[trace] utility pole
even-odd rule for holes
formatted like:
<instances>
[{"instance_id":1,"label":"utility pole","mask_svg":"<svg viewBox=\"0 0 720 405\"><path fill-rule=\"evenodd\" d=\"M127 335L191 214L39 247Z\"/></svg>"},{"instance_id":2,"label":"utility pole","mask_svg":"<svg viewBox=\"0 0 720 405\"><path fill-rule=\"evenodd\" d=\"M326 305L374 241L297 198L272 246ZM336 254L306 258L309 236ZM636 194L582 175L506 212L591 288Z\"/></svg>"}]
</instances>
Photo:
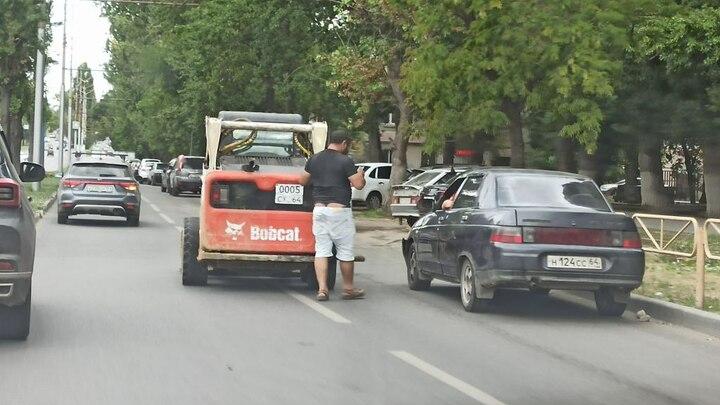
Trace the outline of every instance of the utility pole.
<instances>
[{"instance_id":1,"label":"utility pole","mask_svg":"<svg viewBox=\"0 0 720 405\"><path fill-rule=\"evenodd\" d=\"M72 107L74 100L73 91L71 90L70 94L70 98L68 101L68 119L67 134L68 142L67 140L68 150L68 165L71 160L70 147L73 134L72 126L73 118L72 111ZM70 80L71 88L74 88L73 83L73 75L72 64L73 66L72 57L72 51L70 57ZM61 153L64 154L64 146L65 145L61 144ZM64 142L64 138L63 140L60 142Z\"/></svg>"},{"instance_id":2,"label":"utility pole","mask_svg":"<svg viewBox=\"0 0 720 405\"><path fill-rule=\"evenodd\" d=\"M65 100L65 55L67 42L66 37L67 13L67 0L64 1L63 20L63 32L61 66L61 81L60 100L59 123L59 168L58 166L59 177L63 177L64 173L64 150L63 146L64 134L64 122Z\"/></svg>"},{"instance_id":3,"label":"utility pole","mask_svg":"<svg viewBox=\"0 0 720 405\"><path fill-rule=\"evenodd\" d=\"M82 101L81 124L81 131L79 140L81 152L85 150L85 143L87 127L87 90L85 84L85 80L82 80Z\"/></svg>"},{"instance_id":4,"label":"utility pole","mask_svg":"<svg viewBox=\"0 0 720 405\"><path fill-rule=\"evenodd\" d=\"M33 134L34 144L33 142L32 161L35 163L41 163L41 154L44 153L44 147L41 136L42 124L43 91L44 73L44 55L42 49L38 48L36 55L35 78L35 90ZM41 22L38 27L38 35L39 43L42 43L44 35L44 27ZM38 183L32 183L33 191L39 188Z\"/></svg>"}]
</instances>

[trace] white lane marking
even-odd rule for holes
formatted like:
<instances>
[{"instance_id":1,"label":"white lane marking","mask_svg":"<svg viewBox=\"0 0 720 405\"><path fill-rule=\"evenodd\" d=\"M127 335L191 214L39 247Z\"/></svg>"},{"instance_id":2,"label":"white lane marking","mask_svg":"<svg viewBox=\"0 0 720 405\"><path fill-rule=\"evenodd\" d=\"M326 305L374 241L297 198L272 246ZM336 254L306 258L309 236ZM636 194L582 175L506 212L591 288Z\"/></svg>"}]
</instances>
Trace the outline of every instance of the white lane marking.
<instances>
[{"instance_id":1,"label":"white lane marking","mask_svg":"<svg viewBox=\"0 0 720 405\"><path fill-rule=\"evenodd\" d=\"M163 213L159 213L159 216L167 222L172 225L175 225L175 222L169 217L165 214Z\"/></svg>"},{"instance_id":2,"label":"white lane marking","mask_svg":"<svg viewBox=\"0 0 720 405\"><path fill-rule=\"evenodd\" d=\"M152 209L156 211L156 212L160 212L160 210L158 206L152 203L150 205Z\"/></svg>"},{"instance_id":3,"label":"white lane marking","mask_svg":"<svg viewBox=\"0 0 720 405\"><path fill-rule=\"evenodd\" d=\"M287 294L324 316L335 322L345 324L350 324L351 321L339 314L329 309L315 301L305 296L295 292L290 291L286 291Z\"/></svg>"},{"instance_id":4,"label":"white lane marking","mask_svg":"<svg viewBox=\"0 0 720 405\"><path fill-rule=\"evenodd\" d=\"M152 201L146 197L143 196L142 199L148 203L152 203Z\"/></svg>"},{"instance_id":5,"label":"white lane marking","mask_svg":"<svg viewBox=\"0 0 720 405\"><path fill-rule=\"evenodd\" d=\"M388 351L394 356L442 382L454 388L464 394L483 404L490 405L505 405L501 401L473 386L453 376L405 351Z\"/></svg>"}]
</instances>

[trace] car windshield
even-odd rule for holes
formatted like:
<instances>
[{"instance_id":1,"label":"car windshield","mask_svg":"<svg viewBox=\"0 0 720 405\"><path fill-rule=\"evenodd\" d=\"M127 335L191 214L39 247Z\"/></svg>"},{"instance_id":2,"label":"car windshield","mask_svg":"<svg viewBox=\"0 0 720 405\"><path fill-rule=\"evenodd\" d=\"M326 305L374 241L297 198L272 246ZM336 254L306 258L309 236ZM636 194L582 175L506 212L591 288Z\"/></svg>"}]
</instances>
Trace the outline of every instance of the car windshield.
<instances>
[{"instance_id":1,"label":"car windshield","mask_svg":"<svg viewBox=\"0 0 720 405\"><path fill-rule=\"evenodd\" d=\"M497 178L497 201L499 206L514 207L535 207L572 209L583 208L606 212L611 212L610 208L593 181L578 178L559 176L531 175L504 175Z\"/></svg>"},{"instance_id":2,"label":"car windshield","mask_svg":"<svg viewBox=\"0 0 720 405\"><path fill-rule=\"evenodd\" d=\"M131 177L129 170L127 166L105 164L99 163L76 163L69 170L68 175L72 177Z\"/></svg>"},{"instance_id":3,"label":"car windshield","mask_svg":"<svg viewBox=\"0 0 720 405\"><path fill-rule=\"evenodd\" d=\"M432 180L438 176L441 173L437 171L429 171L418 175L412 178L403 184L407 186L421 186L425 185Z\"/></svg>"},{"instance_id":4,"label":"car windshield","mask_svg":"<svg viewBox=\"0 0 720 405\"><path fill-rule=\"evenodd\" d=\"M188 169L195 170L199 170L203 169L204 159L205 158L186 158L183 164L183 168Z\"/></svg>"},{"instance_id":5,"label":"car windshield","mask_svg":"<svg viewBox=\"0 0 720 405\"><path fill-rule=\"evenodd\" d=\"M167 168L168 166L169 165L162 163L158 163L160 164L156 164L155 169L158 170L163 170Z\"/></svg>"},{"instance_id":6,"label":"car windshield","mask_svg":"<svg viewBox=\"0 0 720 405\"><path fill-rule=\"evenodd\" d=\"M294 152L293 141L293 132L257 131L256 137L248 145L240 142L248 139L254 131L246 130L234 130L232 134L232 139L231 143L237 145L232 149L232 153L236 156L276 157L292 157Z\"/></svg>"}]
</instances>

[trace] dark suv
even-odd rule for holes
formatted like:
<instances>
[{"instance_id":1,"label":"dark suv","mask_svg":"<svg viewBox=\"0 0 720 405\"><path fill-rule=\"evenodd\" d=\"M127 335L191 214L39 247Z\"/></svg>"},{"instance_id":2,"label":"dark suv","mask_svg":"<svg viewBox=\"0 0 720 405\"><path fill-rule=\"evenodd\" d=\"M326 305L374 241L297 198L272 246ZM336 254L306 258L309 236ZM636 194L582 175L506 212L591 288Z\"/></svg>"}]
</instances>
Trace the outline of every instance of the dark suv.
<instances>
[{"instance_id":1,"label":"dark suv","mask_svg":"<svg viewBox=\"0 0 720 405\"><path fill-rule=\"evenodd\" d=\"M25 162L21 163L21 170L18 174L10 159L4 134L0 127L0 337L25 340L29 332L31 301L31 277L33 272L36 235L33 212L21 182L34 182L42 180L45 176L45 172L41 165Z\"/></svg>"},{"instance_id":2,"label":"dark suv","mask_svg":"<svg viewBox=\"0 0 720 405\"><path fill-rule=\"evenodd\" d=\"M204 161L204 157L196 156L188 156L180 155L176 160L174 165L170 170L168 174L168 191L171 195L176 196L182 192L190 192L199 194L202 187L202 174Z\"/></svg>"}]
</instances>

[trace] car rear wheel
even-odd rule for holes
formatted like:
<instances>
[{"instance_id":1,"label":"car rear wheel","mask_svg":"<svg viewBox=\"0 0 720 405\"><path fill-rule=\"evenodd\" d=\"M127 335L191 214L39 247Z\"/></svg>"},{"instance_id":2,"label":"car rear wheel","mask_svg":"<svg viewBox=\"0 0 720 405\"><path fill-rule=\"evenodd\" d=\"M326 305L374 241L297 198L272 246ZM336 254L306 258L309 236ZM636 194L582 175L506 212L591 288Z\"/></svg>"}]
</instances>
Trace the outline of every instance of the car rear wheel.
<instances>
[{"instance_id":1,"label":"car rear wheel","mask_svg":"<svg viewBox=\"0 0 720 405\"><path fill-rule=\"evenodd\" d=\"M198 261L197 257L199 250L199 217L184 218L184 225L181 239L182 249L182 284L188 286L203 286L207 284L208 276L208 272L207 267Z\"/></svg>"},{"instance_id":2,"label":"car rear wheel","mask_svg":"<svg viewBox=\"0 0 720 405\"><path fill-rule=\"evenodd\" d=\"M329 290L333 290L335 288L337 276L337 259L334 257L328 259L328 270L327 283ZM318 281L316 275L314 268L314 264L305 269L303 278L307 284L308 288L313 291L317 291L319 287Z\"/></svg>"},{"instance_id":3,"label":"car rear wheel","mask_svg":"<svg viewBox=\"0 0 720 405\"><path fill-rule=\"evenodd\" d=\"M138 227L139 226L139 222L140 220L139 215L135 216L130 216L126 218L126 222L128 226L134 227Z\"/></svg>"},{"instance_id":4,"label":"car rear wheel","mask_svg":"<svg viewBox=\"0 0 720 405\"><path fill-rule=\"evenodd\" d=\"M368 208L368 209L372 209L375 210L381 208L382 204L382 198L381 196L378 192L372 191L366 200L366 204Z\"/></svg>"},{"instance_id":5,"label":"car rear wheel","mask_svg":"<svg viewBox=\"0 0 720 405\"><path fill-rule=\"evenodd\" d=\"M11 307L0 307L0 338L20 340L26 340L29 334L31 309L31 286L24 303L20 305Z\"/></svg>"},{"instance_id":6,"label":"car rear wheel","mask_svg":"<svg viewBox=\"0 0 720 405\"><path fill-rule=\"evenodd\" d=\"M611 288L604 287L594 292L597 311L600 315L607 316L620 317L625 311L627 304L615 300L614 290Z\"/></svg>"},{"instance_id":7,"label":"car rear wheel","mask_svg":"<svg viewBox=\"0 0 720 405\"><path fill-rule=\"evenodd\" d=\"M69 215L65 214L58 213L57 219L57 223L60 224L67 224L68 220L68 216Z\"/></svg>"},{"instance_id":8,"label":"car rear wheel","mask_svg":"<svg viewBox=\"0 0 720 405\"><path fill-rule=\"evenodd\" d=\"M467 312L483 312L489 309L492 299L484 298L478 298L476 293L475 274L475 270L473 265L470 260L465 259L462 264L460 277L461 285L460 292L462 305Z\"/></svg>"},{"instance_id":9,"label":"car rear wheel","mask_svg":"<svg viewBox=\"0 0 720 405\"><path fill-rule=\"evenodd\" d=\"M407 273L408 287L412 290L420 291L429 289L431 283L431 279L422 279L417 259L417 253L414 244L411 244L408 254L407 269Z\"/></svg>"}]
</instances>

